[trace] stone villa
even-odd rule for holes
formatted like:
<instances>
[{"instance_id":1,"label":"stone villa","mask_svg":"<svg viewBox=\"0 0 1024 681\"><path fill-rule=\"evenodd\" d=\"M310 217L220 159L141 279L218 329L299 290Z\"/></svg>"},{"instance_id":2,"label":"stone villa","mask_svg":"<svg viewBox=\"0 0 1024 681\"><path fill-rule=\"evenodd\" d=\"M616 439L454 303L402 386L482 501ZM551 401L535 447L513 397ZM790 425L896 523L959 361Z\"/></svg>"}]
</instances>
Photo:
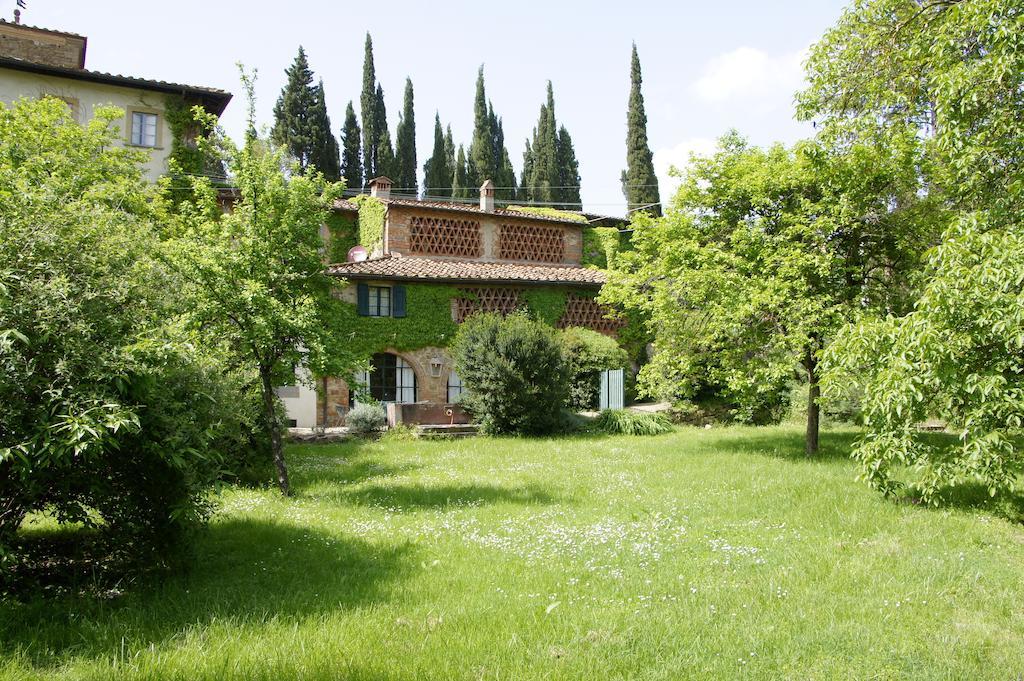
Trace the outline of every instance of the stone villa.
<instances>
[{"instance_id":1,"label":"stone villa","mask_svg":"<svg viewBox=\"0 0 1024 681\"><path fill-rule=\"evenodd\" d=\"M372 355L370 371L355 377L318 378L315 391L300 384L280 390L292 423L300 427L343 426L346 412L364 395L388 404L390 420L418 423L447 423L465 418L455 404L464 388L445 347L460 322L477 310L507 313L524 306L558 327L581 326L614 336L619 326L593 298L607 277L605 271L586 264L585 243L595 228L582 213L497 208L490 179L480 189L479 206L393 197L389 178L377 178L371 182L370 195L336 204L336 212L373 241L351 251L347 262L332 262L327 272L347 282L340 295L355 311L353 341ZM369 229L363 218L375 208L383 215L383 224ZM603 228L617 236L618 230Z\"/></svg>"}]
</instances>

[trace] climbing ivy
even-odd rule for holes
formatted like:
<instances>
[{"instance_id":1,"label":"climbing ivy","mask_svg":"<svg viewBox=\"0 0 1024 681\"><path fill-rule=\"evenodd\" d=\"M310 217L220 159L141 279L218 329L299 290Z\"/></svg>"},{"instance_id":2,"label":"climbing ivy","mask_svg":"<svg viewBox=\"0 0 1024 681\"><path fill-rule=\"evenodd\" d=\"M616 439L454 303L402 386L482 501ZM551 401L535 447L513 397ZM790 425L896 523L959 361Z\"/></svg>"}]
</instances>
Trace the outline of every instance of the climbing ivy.
<instances>
[{"instance_id":1,"label":"climbing ivy","mask_svg":"<svg viewBox=\"0 0 1024 681\"><path fill-rule=\"evenodd\" d=\"M563 289L537 288L524 290L521 295L521 299L526 303L526 307L535 318L551 326L555 326L564 314L568 292Z\"/></svg>"},{"instance_id":2,"label":"climbing ivy","mask_svg":"<svg viewBox=\"0 0 1024 681\"><path fill-rule=\"evenodd\" d=\"M172 201L176 204L188 196L190 183L184 180L188 176L203 176L210 177L214 184L224 181L226 174L223 164L220 160L197 144L197 139L212 133L212 126L200 115L180 96L169 95L165 100L164 115L171 132L171 148L168 160L169 175L172 179L179 178L183 181L169 182L169 194Z\"/></svg>"},{"instance_id":3,"label":"climbing ivy","mask_svg":"<svg viewBox=\"0 0 1024 681\"><path fill-rule=\"evenodd\" d=\"M371 254L383 244L384 227L387 210L386 204L377 198L366 195L360 195L350 199L359 206L358 219L358 243L366 248Z\"/></svg>"}]
</instances>

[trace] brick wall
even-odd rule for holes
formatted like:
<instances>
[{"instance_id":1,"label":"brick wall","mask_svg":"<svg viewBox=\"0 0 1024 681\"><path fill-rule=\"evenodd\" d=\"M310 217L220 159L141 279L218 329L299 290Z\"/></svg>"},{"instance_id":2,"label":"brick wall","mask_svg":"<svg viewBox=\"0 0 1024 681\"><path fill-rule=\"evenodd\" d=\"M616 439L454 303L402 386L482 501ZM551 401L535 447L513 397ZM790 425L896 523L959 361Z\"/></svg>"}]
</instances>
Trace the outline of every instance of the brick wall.
<instances>
[{"instance_id":1,"label":"brick wall","mask_svg":"<svg viewBox=\"0 0 1024 681\"><path fill-rule=\"evenodd\" d=\"M489 262L502 262L520 264L536 264L538 260L524 259L511 260L499 258L499 242L500 224L538 226L548 229L554 228L563 232L564 256L560 262L547 264L581 265L582 259L582 228L548 221L525 219L471 212L464 213L416 207L390 205L388 209L385 236L385 251L405 255L426 255L411 251L410 237L412 217L416 216L446 219L473 220L480 223L483 256L475 258L429 254L432 258Z\"/></svg>"},{"instance_id":2,"label":"brick wall","mask_svg":"<svg viewBox=\"0 0 1024 681\"><path fill-rule=\"evenodd\" d=\"M38 29L9 23L0 23L0 56L16 58L36 63L59 67L79 69L84 67L86 41L84 37Z\"/></svg>"}]
</instances>

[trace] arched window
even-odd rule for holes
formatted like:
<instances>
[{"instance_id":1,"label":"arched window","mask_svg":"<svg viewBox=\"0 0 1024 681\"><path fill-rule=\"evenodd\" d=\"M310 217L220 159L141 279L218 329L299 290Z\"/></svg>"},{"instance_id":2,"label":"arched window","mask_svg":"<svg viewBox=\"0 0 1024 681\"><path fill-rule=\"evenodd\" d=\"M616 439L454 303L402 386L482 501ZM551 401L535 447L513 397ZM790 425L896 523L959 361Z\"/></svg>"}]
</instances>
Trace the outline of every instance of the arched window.
<instances>
[{"instance_id":1,"label":"arched window","mask_svg":"<svg viewBox=\"0 0 1024 681\"><path fill-rule=\"evenodd\" d=\"M357 382L368 387L369 396L378 401L385 402L411 403L416 401L416 379L414 369L402 358L390 353L377 353L371 359L371 372L361 372L357 377Z\"/></svg>"},{"instance_id":2,"label":"arched window","mask_svg":"<svg viewBox=\"0 0 1024 681\"><path fill-rule=\"evenodd\" d=\"M447 380L447 403L455 403L458 399L465 391L462 380L455 371L450 371Z\"/></svg>"}]
</instances>

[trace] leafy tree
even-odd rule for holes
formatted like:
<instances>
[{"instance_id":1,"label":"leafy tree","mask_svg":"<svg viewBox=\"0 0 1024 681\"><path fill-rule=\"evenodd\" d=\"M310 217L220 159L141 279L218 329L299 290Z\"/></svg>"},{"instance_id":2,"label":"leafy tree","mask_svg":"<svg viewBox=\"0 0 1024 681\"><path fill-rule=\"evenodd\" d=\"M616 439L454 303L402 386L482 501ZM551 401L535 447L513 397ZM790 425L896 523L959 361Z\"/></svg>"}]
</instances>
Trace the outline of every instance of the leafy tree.
<instances>
[{"instance_id":1,"label":"leafy tree","mask_svg":"<svg viewBox=\"0 0 1024 681\"><path fill-rule=\"evenodd\" d=\"M223 151L237 185L238 199L231 213L217 210L214 192L202 178L195 178L197 201L183 208L167 258L183 281L178 293L187 303L187 322L213 344L231 348L236 365L249 367L258 377L263 409L263 427L270 439L279 487L284 495L291 493L282 442L282 418L273 387L292 382L297 367L307 367L325 375L339 375L355 366L345 346L336 342L343 313L332 293L332 280L324 273L319 228L327 221L333 201L340 195L342 185L329 183L319 174L287 174L281 151L261 138L249 139L244 147L237 149L225 138L214 140ZM249 117L254 119L251 80L243 74L243 83L249 95Z\"/></svg>"},{"instance_id":2,"label":"leafy tree","mask_svg":"<svg viewBox=\"0 0 1024 681\"><path fill-rule=\"evenodd\" d=\"M479 421L486 432L535 434L552 433L561 423L561 410L565 396L565 369L554 329L521 313L516 313L504 318L496 314L486 313L472 316L460 326L452 345L452 351L456 369L467 390L463 397L463 403Z\"/></svg>"},{"instance_id":3,"label":"leafy tree","mask_svg":"<svg viewBox=\"0 0 1024 681\"><path fill-rule=\"evenodd\" d=\"M104 529L117 556L142 560L149 565L170 560L190 523L207 515L206 492L222 466L224 448L238 409L230 402L238 387L228 384L215 356L171 324L180 309L177 280L161 265L153 188L145 183L140 169L146 155L116 145L123 110L99 106L87 125L76 124L62 100L46 98L0 105L0 359L0 589L15 572L8 570L14 536L26 513L49 509L60 523L77 522Z\"/></svg>"},{"instance_id":4,"label":"leafy tree","mask_svg":"<svg viewBox=\"0 0 1024 681\"><path fill-rule=\"evenodd\" d=\"M305 171L311 164L329 177L337 179L339 175L338 147L330 126L325 103L322 82L317 86L313 86L313 75L301 45L293 64L286 70L287 82L274 108L275 123L271 134L276 144L283 146L298 163L300 169Z\"/></svg>"},{"instance_id":5,"label":"leafy tree","mask_svg":"<svg viewBox=\"0 0 1024 681\"><path fill-rule=\"evenodd\" d=\"M739 405L739 418L750 421L769 398L782 394L799 369L808 386L807 453L815 453L818 443L819 354L838 328L854 315L869 310L906 310L910 299L909 281L919 265L921 238L933 216L915 201L917 175L907 159L916 147L913 138L906 139L902 154L861 145L841 155L807 142L790 151L778 145L767 150L750 147L735 133L725 136L713 158L694 160L675 199L674 209L661 219L637 218L632 250L620 255L602 299L646 313L655 341L655 359L640 371L640 389L647 394L676 398L692 398L701 382L722 386L727 398Z\"/></svg>"},{"instance_id":6,"label":"leafy tree","mask_svg":"<svg viewBox=\"0 0 1024 681\"><path fill-rule=\"evenodd\" d=\"M407 78L404 96L403 111L400 118L396 132L395 165L395 175L394 179L403 192L408 192L417 195L418 191L417 169L415 139L414 96L411 79Z\"/></svg>"},{"instance_id":7,"label":"leafy tree","mask_svg":"<svg viewBox=\"0 0 1024 681\"><path fill-rule=\"evenodd\" d=\"M647 131L647 120L641 88L642 84L641 68L635 42L632 49L631 66L631 86L627 116L627 167L622 174L623 191L630 211L642 209L654 216L660 216L662 212L661 200L653 164L653 156L649 146Z\"/></svg>"},{"instance_id":8,"label":"leafy tree","mask_svg":"<svg viewBox=\"0 0 1024 681\"><path fill-rule=\"evenodd\" d=\"M865 0L850 8L813 48L807 66L809 87L798 98L800 116L818 121L826 138L841 146L865 140L887 145L911 132L924 140L917 163L921 194L952 209L955 216L928 261L923 295L910 314L879 320L867 319L846 329L825 355L826 395L849 383L864 387L867 434L854 450L865 479L888 494L903 486L893 475L893 466L908 465L911 480L921 497L935 502L943 486L967 479L981 480L993 494L1013 486L1012 470L1021 457L1015 440L1024 412L1021 388L1022 325L1020 317L1022 238L1024 127L1020 114L1024 97L1024 13L1014 0ZM955 444L925 440L915 426L928 415L943 418L961 435Z\"/></svg>"},{"instance_id":9,"label":"leafy tree","mask_svg":"<svg viewBox=\"0 0 1024 681\"><path fill-rule=\"evenodd\" d=\"M431 157L424 163L424 192L425 196L442 197L450 197L452 193L453 169L449 161L447 144L450 138L446 139L440 121L439 114L435 114L435 118L433 151Z\"/></svg>"},{"instance_id":10,"label":"leafy tree","mask_svg":"<svg viewBox=\"0 0 1024 681\"><path fill-rule=\"evenodd\" d=\"M351 100L347 105L345 120L342 132L342 143L343 151L341 161L342 176L345 181L346 188L352 190L359 190L363 185L363 170L361 156L360 137L361 133Z\"/></svg>"},{"instance_id":11,"label":"leafy tree","mask_svg":"<svg viewBox=\"0 0 1024 681\"><path fill-rule=\"evenodd\" d=\"M375 151L376 155L374 170L377 176L387 176L393 180L396 173L395 162L395 156L390 134L387 123L386 111L382 87L378 84L376 92L375 125L379 135Z\"/></svg>"},{"instance_id":12,"label":"leafy tree","mask_svg":"<svg viewBox=\"0 0 1024 681\"><path fill-rule=\"evenodd\" d=\"M367 32L364 50L363 79L361 98L361 114L363 126L363 162L364 176L366 184L372 179L382 174L377 167L378 149L381 133L378 126L382 117L378 115L377 109L379 100L375 71L371 35Z\"/></svg>"}]
</instances>

